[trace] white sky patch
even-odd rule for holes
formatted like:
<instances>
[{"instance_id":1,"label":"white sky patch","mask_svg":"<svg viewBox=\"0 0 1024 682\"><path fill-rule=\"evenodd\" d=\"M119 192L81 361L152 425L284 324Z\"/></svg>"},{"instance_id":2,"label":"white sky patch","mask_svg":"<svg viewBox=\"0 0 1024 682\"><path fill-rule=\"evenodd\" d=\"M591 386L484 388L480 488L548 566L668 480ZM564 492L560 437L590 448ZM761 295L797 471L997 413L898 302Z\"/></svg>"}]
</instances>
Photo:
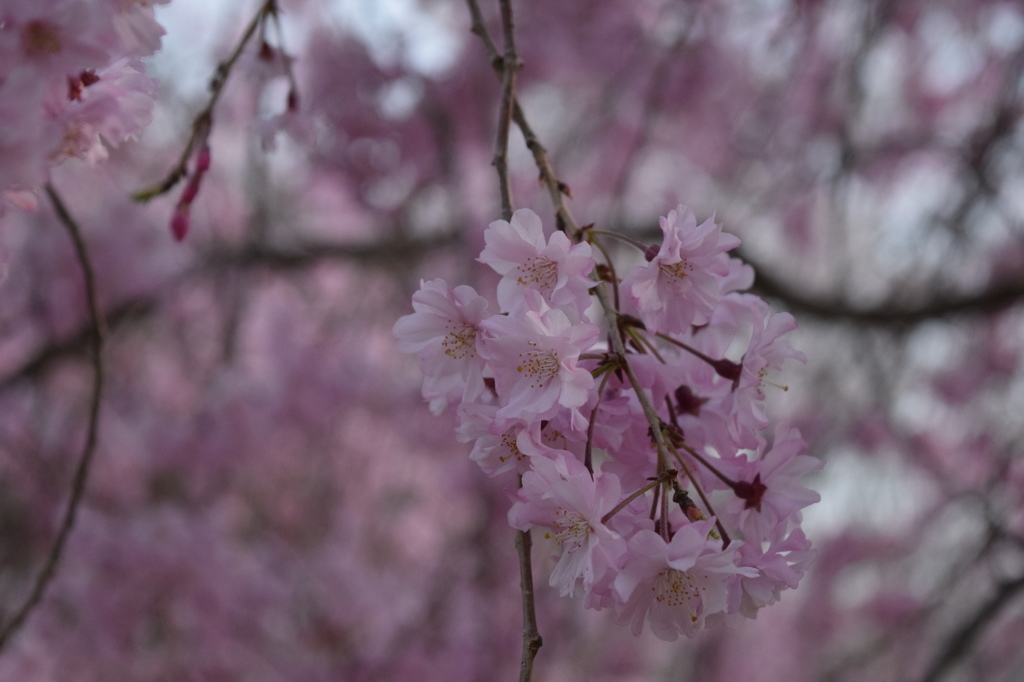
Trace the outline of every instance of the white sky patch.
<instances>
[{"instance_id":1,"label":"white sky patch","mask_svg":"<svg viewBox=\"0 0 1024 682\"><path fill-rule=\"evenodd\" d=\"M972 42L959 28L956 19L946 12L935 11L927 13L923 19L921 31L926 45L930 53L925 71L925 83L936 93L950 93L977 76L985 62L978 45Z\"/></svg>"},{"instance_id":2,"label":"white sky patch","mask_svg":"<svg viewBox=\"0 0 1024 682\"><path fill-rule=\"evenodd\" d=\"M435 75L445 72L452 67L461 51L462 40L454 30L451 14L443 9L433 13L427 11L414 0L345 0L332 4L331 13L369 46L375 58L385 65L401 62L427 75Z\"/></svg>"},{"instance_id":3,"label":"white sky patch","mask_svg":"<svg viewBox=\"0 0 1024 682\"><path fill-rule=\"evenodd\" d=\"M984 32L990 44L995 48L1006 53L1010 53L1018 49L1024 41L1024 19L1018 7L1009 3L990 7L984 22Z\"/></svg>"},{"instance_id":4,"label":"white sky patch","mask_svg":"<svg viewBox=\"0 0 1024 682\"><path fill-rule=\"evenodd\" d=\"M423 94L423 84L411 78L400 78L386 85L380 95L380 105L383 114L391 119L400 120L412 114L419 102Z\"/></svg>"},{"instance_id":5,"label":"white sky patch","mask_svg":"<svg viewBox=\"0 0 1024 682\"><path fill-rule=\"evenodd\" d=\"M920 476L920 472L905 465L888 452L866 457L864 453L848 450L837 450L829 456L825 470L808 485L821 495L822 501L805 509L803 528L810 539L833 536L851 529L862 528L886 535L903 532L918 516L922 511L930 507L938 491Z\"/></svg>"}]
</instances>

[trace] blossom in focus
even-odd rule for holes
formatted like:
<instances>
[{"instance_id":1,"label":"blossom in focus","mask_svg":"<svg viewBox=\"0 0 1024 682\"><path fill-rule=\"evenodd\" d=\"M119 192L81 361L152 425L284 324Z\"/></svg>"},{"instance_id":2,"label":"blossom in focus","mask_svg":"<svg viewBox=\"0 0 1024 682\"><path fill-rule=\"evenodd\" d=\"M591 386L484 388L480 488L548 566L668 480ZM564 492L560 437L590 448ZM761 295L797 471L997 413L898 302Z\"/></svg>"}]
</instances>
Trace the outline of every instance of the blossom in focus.
<instances>
[{"instance_id":1,"label":"blossom in focus","mask_svg":"<svg viewBox=\"0 0 1024 682\"><path fill-rule=\"evenodd\" d=\"M664 237L659 251L647 264L633 268L623 282L622 289L649 332L685 331L692 325L706 325L723 292L723 282L743 281L725 253L739 245L739 239L721 231L721 225L715 223L713 217L698 226L691 210L681 205L659 221Z\"/></svg>"},{"instance_id":2,"label":"blossom in focus","mask_svg":"<svg viewBox=\"0 0 1024 682\"><path fill-rule=\"evenodd\" d=\"M563 596L574 596L578 587L587 590L607 572L614 569L617 559L625 550L625 541L601 522L601 518L619 502L620 486L617 478L609 473L594 477L576 457L564 451L552 451L552 457L536 456L531 459L531 469L524 474L518 498L508 513L510 526L526 531L535 524L549 529L545 536L555 539L563 551L550 577L550 585L558 588Z\"/></svg>"},{"instance_id":3,"label":"blossom in focus","mask_svg":"<svg viewBox=\"0 0 1024 682\"><path fill-rule=\"evenodd\" d=\"M572 411L571 428L580 432L586 428L587 421L578 409L587 402L594 380L589 370L579 365L579 356L594 344L599 334L599 329L591 323L573 324L563 311L549 307L536 290L527 289L522 292L527 305L520 315L494 316L480 324L484 334L480 350L493 372L497 393L503 404L496 414L499 420L523 419L528 422L550 419L563 407Z\"/></svg>"},{"instance_id":4,"label":"blossom in focus","mask_svg":"<svg viewBox=\"0 0 1024 682\"><path fill-rule=\"evenodd\" d=\"M737 576L757 577L758 573L754 568L736 566L734 554L740 543L734 543L723 550L720 541L708 538L715 520L709 519L682 525L667 544L654 530L641 530L630 538L622 569L614 581L615 594L623 604L620 608L620 620L630 623L633 633L639 636L646 621L656 636L671 642L681 634L691 637L701 630L708 616L734 610L730 603L730 592L739 598Z\"/></svg>"},{"instance_id":5,"label":"blossom in focus","mask_svg":"<svg viewBox=\"0 0 1024 682\"><path fill-rule=\"evenodd\" d=\"M799 528L800 510L818 498L798 480L820 464L802 453L805 447L796 430L777 429L773 446L765 450L764 375L791 357L804 357L779 339L795 326L788 314L773 315L760 297L733 293L750 284L752 270L725 252L739 242L710 220L698 227L692 214L681 207L661 220L666 239L660 253L628 275L620 290L641 316L645 326L626 324L630 336L623 354L610 351L599 330L585 315L594 283L584 277L594 266L589 250L574 248L560 232L545 240L540 219L530 211L517 211L512 220L491 223L480 259L502 275L496 291L501 313L488 316L473 292L460 300L441 280L425 283L414 299L415 312L394 326L402 350L420 353L425 375L424 392L434 407L458 403L458 439L474 443L471 456L486 474L509 484L516 473L521 476L508 517L510 525L524 531L538 525L561 547L549 584L570 597L581 592L585 608L612 610L639 635L648 623L657 637L668 640L694 635L708 624L755 616L758 609L777 600L782 590L795 587L813 554ZM690 454L689 484L717 499L717 512L702 494L703 509L692 502L654 505L660 493L665 501L680 481L666 467L652 432L654 421ZM455 327L464 330L453 337L473 346L471 390L461 375L443 370L447 334ZM766 452L762 459L749 460L748 451ZM672 340L653 338L652 331L670 335Z\"/></svg>"},{"instance_id":6,"label":"blossom in focus","mask_svg":"<svg viewBox=\"0 0 1024 682\"><path fill-rule=\"evenodd\" d=\"M481 322L487 317L488 302L471 287L463 285L452 288L442 279L421 282L421 287L413 296L414 313L402 317L394 324L393 331L401 351L419 355L421 369L425 376L423 395L429 401L433 412L438 413L449 405L456 405L477 395L484 390L483 375L484 364L478 353L477 345Z\"/></svg>"},{"instance_id":7,"label":"blossom in focus","mask_svg":"<svg viewBox=\"0 0 1024 682\"><path fill-rule=\"evenodd\" d=\"M779 425L775 430L773 443L760 458L746 464L742 473L741 492L751 491L746 497L736 496L730 502L730 508L737 516L739 525L749 541L766 539L772 530L801 509L820 501L820 495L804 486L802 480L805 475L822 468L823 461L805 454L806 443L795 428Z\"/></svg>"},{"instance_id":8,"label":"blossom in focus","mask_svg":"<svg viewBox=\"0 0 1024 682\"><path fill-rule=\"evenodd\" d=\"M502 220L492 222L484 234L486 244L478 260L492 267L502 277L497 288L497 299L502 312L511 312L523 303L522 290L526 288L538 291L551 307L559 308L571 315L575 321L581 319L590 302L589 290L595 283L587 277L594 266L590 245L586 243L572 244L564 233L556 231L546 241L540 217L529 209L519 209L514 213L510 222Z\"/></svg>"}]
</instances>

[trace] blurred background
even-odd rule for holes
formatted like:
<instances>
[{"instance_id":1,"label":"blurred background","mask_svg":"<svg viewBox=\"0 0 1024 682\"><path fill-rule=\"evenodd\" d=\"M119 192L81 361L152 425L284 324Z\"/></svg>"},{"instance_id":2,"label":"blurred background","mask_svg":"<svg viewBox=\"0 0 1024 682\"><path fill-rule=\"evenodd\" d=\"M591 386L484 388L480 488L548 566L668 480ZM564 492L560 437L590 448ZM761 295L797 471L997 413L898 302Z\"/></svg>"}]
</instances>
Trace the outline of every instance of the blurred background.
<instances>
[{"instance_id":1,"label":"blurred background","mask_svg":"<svg viewBox=\"0 0 1024 682\"><path fill-rule=\"evenodd\" d=\"M487 287L490 275L476 262L484 228L500 213L493 155L500 86L462 0L281 0L279 18L246 47L213 114L210 168L193 207L190 234L179 244L168 229L179 189L143 205L129 195L162 179L181 155L217 64L228 56L261 3L175 0L157 11L168 35L147 70L161 85L159 108L141 140L112 151L106 164L64 163L51 176L91 249L108 337L99 442L75 528L45 599L0 655L0 680L243 680L274 681L501 680L517 678L522 621L508 495L481 473L453 434L451 414L433 417L420 399L417 360L397 354L390 331L423 277ZM810 484L823 499L805 512L805 529L820 554L799 588L749 622L670 644L641 636L547 588L553 546L534 549L540 631L537 680L987 680L1024 680L1024 131L1021 124L1024 12L1015 1L825 0L572 2L514 2L522 108L570 190L578 222L657 241L658 218L682 202L743 239L738 253L756 269L755 291L799 321L791 341L810 361L788 365L768 399L771 418L797 425L825 467ZM34 212L9 209L0 219L8 273L0 288L0 622L21 604L55 539L85 432L90 389L89 320L75 252L49 203ZM510 147L515 201L553 223L555 215L518 130ZM481 0L488 28L501 50L496 1Z\"/></svg>"}]
</instances>

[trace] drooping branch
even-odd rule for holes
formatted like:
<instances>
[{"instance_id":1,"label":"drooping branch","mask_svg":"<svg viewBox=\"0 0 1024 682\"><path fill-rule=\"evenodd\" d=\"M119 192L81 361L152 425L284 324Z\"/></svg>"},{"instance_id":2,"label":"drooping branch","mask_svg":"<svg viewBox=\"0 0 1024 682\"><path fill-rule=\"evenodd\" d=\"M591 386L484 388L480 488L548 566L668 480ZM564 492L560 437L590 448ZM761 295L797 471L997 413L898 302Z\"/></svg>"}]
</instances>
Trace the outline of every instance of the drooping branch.
<instances>
[{"instance_id":1,"label":"drooping branch","mask_svg":"<svg viewBox=\"0 0 1024 682\"><path fill-rule=\"evenodd\" d=\"M510 127L513 109L518 107L514 93L515 75L519 67L519 61L515 50L514 33L514 24L510 0L500 0L501 14L505 50L504 57L498 59L496 48L483 25L481 12L475 0L467 0L473 23L473 32L481 37L495 67L501 71L502 90L493 163L497 171L500 197L502 219L508 221L512 219L513 209L508 163L508 150ZM519 678L520 682L530 682L537 653L543 643L537 623L532 568L532 539L529 531L516 530L515 544L519 560L523 618L523 639Z\"/></svg>"},{"instance_id":2,"label":"drooping branch","mask_svg":"<svg viewBox=\"0 0 1024 682\"><path fill-rule=\"evenodd\" d=\"M531 127L517 99L513 92L511 117L524 136L527 147L533 155L540 174L541 182L547 187L555 208L560 229L571 229L567 226L576 224L564 202L563 195L571 197L571 190L567 185L559 180L553 169L548 152ZM473 20L471 31L480 36L493 68L500 77L504 75L504 58L500 55L483 22L482 15L475 0L467 0ZM574 227L572 236L578 236L578 228Z\"/></svg>"},{"instance_id":3,"label":"drooping branch","mask_svg":"<svg viewBox=\"0 0 1024 682\"><path fill-rule=\"evenodd\" d=\"M520 582L524 623L523 636L523 651L520 664L520 682L529 682L532 678L533 665L537 654L543 643L537 624L532 569L532 537L529 531L520 530L516 532L515 544L519 558L520 572Z\"/></svg>"},{"instance_id":4,"label":"drooping branch","mask_svg":"<svg viewBox=\"0 0 1024 682\"><path fill-rule=\"evenodd\" d=\"M77 224L70 214L53 186L48 184L44 188L61 222L67 230L74 245L76 255L83 272L86 301L92 324L92 349L90 360L93 376L88 413L87 433L73 476L71 493L55 540L35 580L30 593L8 622L0 630L0 651L25 622L32 611L41 601L47 587L54 577L76 517L77 511L83 496L93 455L97 444L101 401L104 381L103 346L105 334L98 298L93 270L86 245Z\"/></svg>"},{"instance_id":5,"label":"drooping branch","mask_svg":"<svg viewBox=\"0 0 1024 682\"><path fill-rule=\"evenodd\" d=\"M666 439L661 428L661 421L627 359L627 354L619 322L619 315L603 281L594 290L607 320L612 347L637 396L648 422L658 455L659 468L667 468L670 455ZM569 187L559 179L553 168L547 151L529 124L517 100L513 108L512 117L521 131L537 165L542 183L548 188L549 195L555 207L558 226L574 240L580 240L582 231L566 205L564 198L572 196ZM481 36L497 72L502 76L504 58L497 57L493 42L486 36L487 30L479 19L480 15L478 8L474 8L475 0L468 0L474 19L473 31Z\"/></svg>"},{"instance_id":6,"label":"drooping branch","mask_svg":"<svg viewBox=\"0 0 1024 682\"><path fill-rule=\"evenodd\" d=\"M559 179L553 168L547 151L531 127L517 100L513 108L512 116L523 135L538 168L541 180L547 188L555 209L559 228L567 232L572 239L580 239L581 230L565 203L565 196L572 197L569 187ZM667 444L660 427L660 420L626 359L626 351L618 322L618 314L603 282L594 289L606 316L613 349L620 359L624 370L637 394L651 427L651 431L659 454L659 461L665 466L669 458ZM482 39L492 58L492 62L500 73L499 67L503 65L503 58L496 58L493 43L487 36ZM478 8L473 12L474 20L473 31L482 36L486 36L486 28L477 21L480 15ZM473 9L476 0L467 0Z\"/></svg>"},{"instance_id":7,"label":"drooping branch","mask_svg":"<svg viewBox=\"0 0 1024 682\"><path fill-rule=\"evenodd\" d=\"M493 164L498 172L502 219L507 221L511 219L514 208L512 200L509 174L508 149L512 112L515 99L514 91L516 73L519 67L519 62L514 43L514 24L509 0L500 0L505 52L502 62L502 91L499 115L495 155Z\"/></svg>"},{"instance_id":8,"label":"drooping branch","mask_svg":"<svg viewBox=\"0 0 1024 682\"><path fill-rule=\"evenodd\" d=\"M218 64L209 85L210 97L205 107L193 120L191 134L176 164L164 179L154 185L133 194L133 198L138 201L148 201L169 191L187 174L187 164L193 153L204 141L208 136L212 125L213 112L223 92L231 72L246 46L259 27L270 17L277 14L277 0L265 0L246 28L230 56ZM293 77L289 74L290 80L294 81Z\"/></svg>"}]
</instances>

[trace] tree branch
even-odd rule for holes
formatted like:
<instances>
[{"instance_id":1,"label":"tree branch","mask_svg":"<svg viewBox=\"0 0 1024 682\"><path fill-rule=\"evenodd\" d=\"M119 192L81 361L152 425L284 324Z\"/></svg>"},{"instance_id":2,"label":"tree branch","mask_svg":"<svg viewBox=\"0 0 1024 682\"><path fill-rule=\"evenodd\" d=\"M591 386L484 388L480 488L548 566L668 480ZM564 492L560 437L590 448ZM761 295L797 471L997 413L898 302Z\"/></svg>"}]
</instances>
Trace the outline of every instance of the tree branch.
<instances>
[{"instance_id":1,"label":"tree branch","mask_svg":"<svg viewBox=\"0 0 1024 682\"><path fill-rule=\"evenodd\" d=\"M791 312L830 321L848 321L870 326L887 326L917 324L925 321L958 315L991 314L1024 301L1024 279L1018 277L994 284L984 291L952 297L938 297L915 304L892 302L865 308L856 307L841 299L814 295L812 288L778 277L741 246L731 252L756 270L752 291L764 297L779 300ZM648 230L626 228L623 233L644 240L660 239L660 235Z\"/></svg>"},{"instance_id":2,"label":"tree branch","mask_svg":"<svg viewBox=\"0 0 1024 682\"><path fill-rule=\"evenodd\" d=\"M94 274L85 243L76 222L70 215L53 186L47 183L45 190L61 222L68 231L74 246L84 277L86 299L92 323L92 342L91 364L93 372L93 383L90 398L86 438L73 476L71 496L68 502L57 536L28 596L12 617L0 630L0 651L25 622L32 611L41 601L47 587L55 574L75 520L78 507L83 496L93 454L97 445L100 409L104 381L103 347L105 333L97 295Z\"/></svg>"},{"instance_id":3,"label":"tree branch","mask_svg":"<svg viewBox=\"0 0 1024 682\"><path fill-rule=\"evenodd\" d=\"M1011 280L997 284L986 290L975 294L968 294L953 298L937 298L914 305L891 303L869 308L857 308L844 301L815 296L796 284L787 282L770 274L745 253L741 257L755 268L756 274L753 290L761 295L779 300L792 312L828 320L842 320L877 326L920 323L928 320L964 314L989 314L997 312L1001 309L1024 301L1024 280Z\"/></svg>"},{"instance_id":4,"label":"tree branch","mask_svg":"<svg viewBox=\"0 0 1024 682\"><path fill-rule=\"evenodd\" d=\"M515 49L514 36L514 25L511 8L510 0L500 0L505 52L502 62L502 93L499 114L495 156L493 162L498 174L501 203L501 211L502 219L507 221L511 219L514 208L512 201L508 159L508 145L513 105L515 101L514 89L516 73L520 65Z\"/></svg>"},{"instance_id":5,"label":"tree branch","mask_svg":"<svg viewBox=\"0 0 1024 682\"><path fill-rule=\"evenodd\" d=\"M529 682L532 678L532 673L534 661L539 650L543 643L537 624L532 569L532 537L529 531L518 530L516 534L515 544L519 558L524 627L523 632L523 652L520 665L520 682Z\"/></svg>"},{"instance_id":6,"label":"tree branch","mask_svg":"<svg viewBox=\"0 0 1024 682\"><path fill-rule=\"evenodd\" d=\"M265 0L249 23L231 55L225 60L219 63L209 84L210 97L205 107L193 120L191 134L177 163L163 180L150 187L137 192L132 195L136 201L148 201L169 191L187 174L187 163L193 152L208 136L211 128L213 111L224 89L230 74L246 45L255 33L258 27L270 16L276 16L277 10L276 0ZM289 69L289 79L294 81Z\"/></svg>"},{"instance_id":7,"label":"tree branch","mask_svg":"<svg viewBox=\"0 0 1024 682\"><path fill-rule=\"evenodd\" d=\"M28 359L4 376L0 377L0 392L7 390L19 382L36 378L54 364L64 359L76 356L93 342L95 323L90 319L82 328L65 338L47 343ZM103 318L102 325L107 330L115 329L152 314L156 307L156 298L141 298L127 301L110 310Z\"/></svg>"},{"instance_id":8,"label":"tree branch","mask_svg":"<svg viewBox=\"0 0 1024 682\"><path fill-rule=\"evenodd\" d=\"M505 48L504 57L498 57L497 50L483 23L482 15L476 0L467 0L472 19L472 31L481 38L495 69L499 70L502 80L502 92L493 164L497 170L499 187L502 219L507 221L512 219L513 209L508 163L508 148L510 128L513 111L519 109L514 94L515 75L520 65L514 44L514 24L510 0L500 0L502 25ZM519 558L521 591L524 623L522 651L519 682L530 682L536 656L543 642L537 625L532 570L532 540L528 531L519 530L516 534L515 544Z\"/></svg>"},{"instance_id":9,"label":"tree branch","mask_svg":"<svg viewBox=\"0 0 1024 682\"><path fill-rule=\"evenodd\" d=\"M219 249L207 252L193 274L201 274L209 270L259 268L285 272L290 272L312 267L324 261L355 261L362 265L371 265L388 268L402 265L431 251L447 248L459 242L458 234L454 233L431 238L365 244L309 243L277 248L253 244L238 250ZM19 365L0 377L0 392L10 389L20 381L35 378L59 361L78 355L92 341L94 325L91 321L65 338L49 341ZM120 328L154 314L160 304L160 297L154 295L127 300L106 312L102 317L102 326L108 331Z\"/></svg>"},{"instance_id":10,"label":"tree branch","mask_svg":"<svg viewBox=\"0 0 1024 682\"><path fill-rule=\"evenodd\" d=\"M951 635L939 649L939 655L922 678L922 682L938 682L958 660L966 655L979 637L984 629L1012 600L1016 595L1024 589L1024 575L1012 580L1003 582L991 599L982 605L971 619L966 622L960 629Z\"/></svg>"}]
</instances>

